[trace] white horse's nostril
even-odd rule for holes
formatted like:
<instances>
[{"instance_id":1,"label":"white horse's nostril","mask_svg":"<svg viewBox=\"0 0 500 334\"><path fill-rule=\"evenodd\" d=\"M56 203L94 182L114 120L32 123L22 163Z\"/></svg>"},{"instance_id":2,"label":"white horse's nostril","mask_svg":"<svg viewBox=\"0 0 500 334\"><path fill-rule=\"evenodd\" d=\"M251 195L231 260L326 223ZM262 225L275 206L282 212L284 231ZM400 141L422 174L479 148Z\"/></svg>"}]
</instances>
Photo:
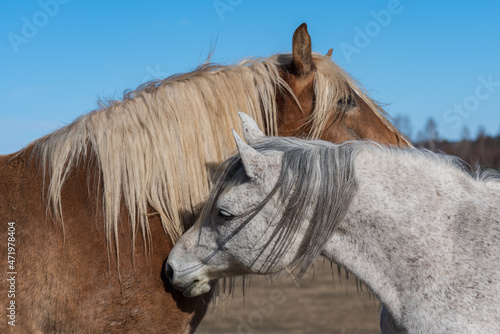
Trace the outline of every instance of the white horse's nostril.
<instances>
[{"instance_id":1,"label":"white horse's nostril","mask_svg":"<svg viewBox=\"0 0 500 334\"><path fill-rule=\"evenodd\" d=\"M167 278L170 282L172 282L174 274L174 270L173 269L169 264L168 261L165 268L165 274Z\"/></svg>"}]
</instances>

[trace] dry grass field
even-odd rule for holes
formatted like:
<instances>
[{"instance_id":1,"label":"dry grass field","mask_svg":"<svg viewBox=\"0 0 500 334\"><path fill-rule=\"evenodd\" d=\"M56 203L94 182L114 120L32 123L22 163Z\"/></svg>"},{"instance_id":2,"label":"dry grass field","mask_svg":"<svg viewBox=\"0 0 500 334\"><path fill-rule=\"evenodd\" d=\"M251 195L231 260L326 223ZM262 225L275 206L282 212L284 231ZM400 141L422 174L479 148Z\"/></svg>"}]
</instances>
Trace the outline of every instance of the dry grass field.
<instances>
[{"instance_id":1,"label":"dry grass field","mask_svg":"<svg viewBox=\"0 0 500 334\"><path fill-rule=\"evenodd\" d=\"M212 304L195 334L256 334L260 333L287 334L320 334L324 333L369 334L380 333L379 324L380 304L376 298L366 291L366 286L362 290L357 288L355 278L351 277L346 281L344 271L339 276L336 266L331 267L329 262L323 263L322 258L315 261L314 270L310 270L301 281L299 288L295 283L290 275L276 278L271 282L268 277L253 277L250 288L246 289L244 299L240 281L230 302L219 300L216 306Z\"/></svg>"}]
</instances>

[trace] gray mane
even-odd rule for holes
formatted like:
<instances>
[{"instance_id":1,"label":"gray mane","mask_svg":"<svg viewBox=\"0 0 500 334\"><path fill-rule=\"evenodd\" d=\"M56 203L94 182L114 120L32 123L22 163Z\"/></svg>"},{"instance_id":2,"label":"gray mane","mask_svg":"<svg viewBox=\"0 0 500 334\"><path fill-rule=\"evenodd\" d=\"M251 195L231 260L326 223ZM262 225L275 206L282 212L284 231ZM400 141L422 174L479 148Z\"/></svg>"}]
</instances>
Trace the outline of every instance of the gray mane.
<instances>
[{"instance_id":1,"label":"gray mane","mask_svg":"<svg viewBox=\"0 0 500 334\"><path fill-rule=\"evenodd\" d=\"M353 160L355 155L357 145L334 145L329 142L305 140L295 138L269 137L260 140L253 148L262 153L273 151L283 151L282 167L279 179L276 186L266 199L252 211L245 213L248 217L243 224L236 229L233 234L221 242L221 247L233 236L237 233L257 214L273 195L277 193L283 206L283 215L266 248L273 239L277 239L266 262L269 268L273 268L274 262L284 255L294 239L301 224L308 215L311 222L308 227L301 245L305 251L302 256L295 261L292 269L298 269L298 277L302 276L310 266L332 235L337 225L344 217L357 188L354 176ZM234 186L248 181L244 175L240 155L236 155L224 162L221 168L220 175L215 188L205 207L209 211L200 215L207 217L205 213L212 212L217 199Z\"/></svg>"}]
</instances>

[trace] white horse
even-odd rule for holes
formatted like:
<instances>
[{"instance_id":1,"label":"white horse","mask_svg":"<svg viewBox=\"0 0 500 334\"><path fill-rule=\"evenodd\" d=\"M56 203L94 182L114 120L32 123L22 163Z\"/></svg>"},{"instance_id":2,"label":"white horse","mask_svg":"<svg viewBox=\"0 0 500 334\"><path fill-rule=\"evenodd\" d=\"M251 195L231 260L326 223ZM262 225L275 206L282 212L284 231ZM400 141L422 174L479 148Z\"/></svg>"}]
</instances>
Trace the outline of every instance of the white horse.
<instances>
[{"instance_id":1,"label":"white horse","mask_svg":"<svg viewBox=\"0 0 500 334\"><path fill-rule=\"evenodd\" d=\"M168 258L167 275L173 284L187 296L196 296L209 291L213 280L223 277L251 274L270 274L285 269L297 269L302 275L319 254L344 267L369 287L383 303L401 331L412 333L500 333L500 183L496 174L472 177L462 169L455 159L425 151L384 148L372 143L350 143L337 146L326 142L264 136L249 116L241 115L246 144L234 133L239 153L222 164L222 173L196 225L179 239Z\"/></svg>"}]
</instances>

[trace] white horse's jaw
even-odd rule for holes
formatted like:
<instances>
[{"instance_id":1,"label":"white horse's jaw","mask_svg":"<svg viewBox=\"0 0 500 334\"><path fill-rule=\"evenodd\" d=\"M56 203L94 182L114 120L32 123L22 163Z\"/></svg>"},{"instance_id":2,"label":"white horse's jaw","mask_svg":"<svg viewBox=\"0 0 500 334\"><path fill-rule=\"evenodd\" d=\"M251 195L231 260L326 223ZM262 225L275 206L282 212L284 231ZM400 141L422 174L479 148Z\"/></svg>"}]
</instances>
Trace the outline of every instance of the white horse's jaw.
<instances>
[{"instance_id":1,"label":"white horse's jaw","mask_svg":"<svg viewBox=\"0 0 500 334\"><path fill-rule=\"evenodd\" d=\"M193 297L201 295L206 293L210 291L211 287L210 282L208 281L195 281L195 282L190 285L189 285L187 289L183 291L183 295L186 297Z\"/></svg>"}]
</instances>

